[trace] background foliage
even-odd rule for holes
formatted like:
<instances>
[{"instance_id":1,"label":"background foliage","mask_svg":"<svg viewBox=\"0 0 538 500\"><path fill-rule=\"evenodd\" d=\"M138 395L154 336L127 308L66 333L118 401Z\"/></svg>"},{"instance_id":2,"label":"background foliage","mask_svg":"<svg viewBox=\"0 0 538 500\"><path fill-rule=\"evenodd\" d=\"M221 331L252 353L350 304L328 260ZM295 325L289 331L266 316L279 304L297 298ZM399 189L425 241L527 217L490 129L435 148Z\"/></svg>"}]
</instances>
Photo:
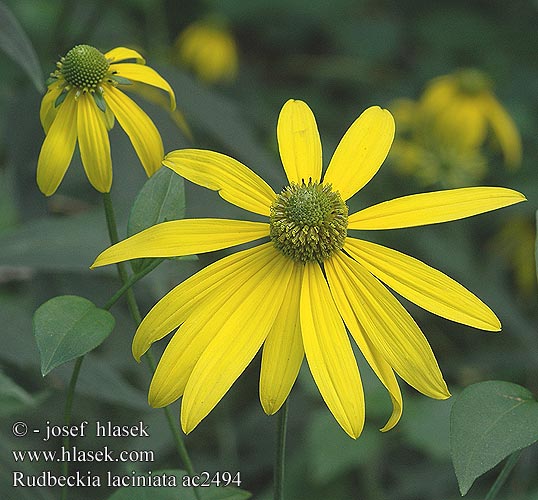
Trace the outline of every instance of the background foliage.
<instances>
[{"instance_id":1,"label":"background foliage","mask_svg":"<svg viewBox=\"0 0 538 500\"><path fill-rule=\"evenodd\" d=\"M517 123L523 138L523 163L517 172L504 170L500 156L490 157L485 184L511 187L524 193L530 202L503 211L445 225L375 234L378 241L415 256L453 276L489 304L503 322L503 334L484 333L440 319L406 303L429 339L454 396L472 383L493 379L519 384L538 395L537 282L529 288L518 287L517 273L536 274L533 253L514 270L514 240L500 237L501 229L519 217L534 227L538 196L538 60L536 56L537 1L525 0L422 1L368 0L243 0L178 2L159 0L5 0L38 54L36 61L14 59L0 51L0 423L0 498L58 498L58 490L11 490L11 470L42 471L46 464L14 464L10 450L23 446L11 433L11 425L19 419L41 428L46 420L60 425L66 389L73 361L43 375L32 327L33 311L56 295L78 294L101 306L119 287L112 267L88 271L89 263L109 244L99 196L88 184L77 154L57 194L46 200L35 185L36 162L43 136L38 114L41 95L25 70L34 75L41 64L43 82L59 57L77 43L89 43L105 51L116 46L136 47L170 82L195 138L192 143L161 108L151 103L140 103L156 121L167 151L193 145L230 154L251 167L279 191L286 181L277 154L275 126L280 107L289 97L305 100L316 114L327 161L350 122L370 104L385 106L398 97L417 97L428 80L462 67L476 67L488 73L495 83L496 94ZM404 414L400 424L386 435L378 431L390 414L389 396L357 353L366 391L367 424L359 441L350 440L331 419L305 366L291 395L286 490L289 499L447 500L460 498L449 449L449 417L453 400L433 401L404 386ZM117 441L118 447L155 449L156 464L112 464L115 471L179 468L162 412L150 409L145 401L150 372L134 361L129 351L134 328L122 300L112 310L117 325L103 344L88 356L82 367L72 421L111 420L123 425L143 420L152 430L149 444L133 438ZM243 486L261 500L271 497L275 419L264 415L257 398L259 361L257 357L225 398L186 441L197 470L242 472ZM213 13L226 18L240 50L240 74L233 85L208 87L174 63L173 40L190 22ZM146 178L125 134L116 126L111 135L115 182L112 191L124 238L130 209ZM144 313L175 284L226 252L217 252L195 260L167 261L134 287ZM389 157L374 181L352 200L351 211L380 201L425 190L412 179L399 176ZM498 498L522 500L538 499L538 447L528 447ZM185 182L187 216L244 216L214 193ZM481 499L501 469L497 468L480 478L465 498ZM80 499L106 498L114 490L86 488L75 492ZM24 448L51 449L36 436L24 438ZM86 437L83 447L96 449L103 444ZM92 464L92 470L106 469L107 464Z\"/></svg>"}]
</instances>

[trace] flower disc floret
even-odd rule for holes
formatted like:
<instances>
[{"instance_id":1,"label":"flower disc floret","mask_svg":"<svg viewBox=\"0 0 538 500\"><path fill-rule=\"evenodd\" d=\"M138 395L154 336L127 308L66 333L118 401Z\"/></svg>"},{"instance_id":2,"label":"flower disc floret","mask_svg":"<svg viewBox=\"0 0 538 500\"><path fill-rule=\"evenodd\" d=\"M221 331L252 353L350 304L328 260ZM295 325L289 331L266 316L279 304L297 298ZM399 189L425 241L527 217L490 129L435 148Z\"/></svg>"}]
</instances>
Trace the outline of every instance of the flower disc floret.
<instances>
[{"instance_id":1,"label":"flower disc floret","mask_svg":"<svg viewBox=\"0 0 538 500\"><path fill-rule=\"evenodd\" d=\"M345 241L347 229L348 208L337 191L332 191L332 185L309 181L307 185L303 180L301 185L292 182L277 197L270 209L270 236L275 247L285 255L296 261L303 262L323 261L337 251L342 249Z\"/></svg>"},{"instance_id":2,"label":"flower disc floret","mask_svg":"<svg viewBox=\"0 0 538 500\"><path fill-rule=\"evenodd\" d=\"M77 45L70 50L61 60L60 65L60 70L68 84L86 92L93 92L100 84L103 80L109 68L110 64L106 58L100 51L93 47L88 45Z\"/></svg>"}]
</instances>

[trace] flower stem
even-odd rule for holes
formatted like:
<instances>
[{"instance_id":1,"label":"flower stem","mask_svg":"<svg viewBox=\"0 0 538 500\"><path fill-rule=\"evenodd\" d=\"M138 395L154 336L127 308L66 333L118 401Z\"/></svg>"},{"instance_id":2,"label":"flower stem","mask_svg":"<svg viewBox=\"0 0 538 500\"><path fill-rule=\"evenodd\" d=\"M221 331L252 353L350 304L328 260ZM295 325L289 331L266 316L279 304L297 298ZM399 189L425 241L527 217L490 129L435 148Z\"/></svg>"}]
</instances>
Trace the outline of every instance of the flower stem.
<instances>
[{"instance_id":1,"label":"flower stem","mask_svg":"<svg viewBox=\"0 0 538 500\"><path fill-rule=\"evenodd\" d=\"M507 479L512 470L515 466L523 450L518 450L510 455L496 480L490 489L484 500L493 500L497 495L500 490Z\"/></svg>"},{"instance_id":2,"label":"flower stem","mask_svg":"<svg viewBox=\"0 0 538 500\"><path fill-rule=\"evenodd\" d=\"M71 420L72 408L76 385L80 371L84 356L80 356L75 363L69 385L64 410L64 424L69 427ZM62 474L65 478L68 474L68 462L64 461L62 465ZM67 498L68 487L67 485L62 488L61 500L66 500ZM63 445L64 449L68 449L70 440L68 435L63 438Z\"/></svg>"},{"instance_id":3,"label":"flower stem","mask_svg":"<svg viewBox=\"0 0 538 500\"><path fill-rule=\"evenodd\" d=\"M288 402L286 400L278 413L277 426L277 446L275 459L274 478L274 500L284 500L284 486L285 458L286 435L288 414Z\"/></svg>"},{"instance_id":4,"label":"flower stem","mask_svg":"<svg viewBox=\"0 0 538 500\"><path fill-rule=\"evenodd\" d=\"M182 437L168 407L165 407L164 410L170 430L175 442L177 451L187 471L191 476L194 475L194 470ZM131 287L125 287L129 282L129 278L127 270L123 263L118 263L117 266L119 277L126 290L125 290L128 306L132 317L137 327L141 323L142 319L138 305L133 291ZM103 199L106 219L111 243L115 245L119 240L117 226L111 198L109 193L103 193ZM154 373L156 364L150 352L147 352L147 357L152 373ZM197 500L200 500L198 490L194 488L194 494Z\"/></svg>"},{"instance_id":5,"label":"flower stem","mask_svg":"<svg viewBox=\"0 0 538 500\"><path fill-rule=\"evenodd\" d=\"M116 220L112 201L109 193L103 193L103 200L105 213L109 235L111 243L115 244L119 242L119 239ZM141 323L142 318L132 289L128 288L126 292L127 302L131 315L137 326ZM128 273L125 265L122 261L116 264L121 282L125 285L129 280Z\"/></svg>"}]
</instances>

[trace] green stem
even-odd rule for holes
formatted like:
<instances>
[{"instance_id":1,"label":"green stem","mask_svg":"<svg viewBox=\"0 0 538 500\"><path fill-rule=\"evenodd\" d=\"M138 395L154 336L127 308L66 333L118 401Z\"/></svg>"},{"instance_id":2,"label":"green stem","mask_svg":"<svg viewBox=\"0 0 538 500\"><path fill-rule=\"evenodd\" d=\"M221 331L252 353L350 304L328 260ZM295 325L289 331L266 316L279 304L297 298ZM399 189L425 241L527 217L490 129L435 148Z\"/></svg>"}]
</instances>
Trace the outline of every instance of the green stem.
<instances>
[{"instance_id":1,"label":"green stem","mask_svg":"<svg viewBox=\"0 0 538 500\"><path fill-rule=\"evenodd\" d=\"M510 455L496 480L490 489L484 500L493 500L497 495L500 490L507 479L512 470L515 466L523 450L518 450Z\"/></svg>"},{"instance_id":2,"label":"green stem","mask_svg":"<svg viewBox=\"0 0 538 500\"><path fill-rule=\"evenodd\" d=\"M286 436L288 413L288 402L286 400L278 413L277 428L277 446L275 459L274 478L274 500L284 500L284 484L285 462L285 456Z\"/></svg>"},{"instance_id":3,"label":"green stem","mask_svg":"<svg viewBox=\"0 0 538 500\"><path fill-rule=\"evenodd\" d=\"M67 427L70 425L75 388L84 356L80 356L76 361L69 384L64 411L64 423ZM68 462L64 461L62 464L62 474L65 478L68 474ZM63 439L63 448L68 450L70 442L69 436L65 436ZM62 488L62 492L61 496L62 500L66 500L67 498L68 487L67 485Z\"/></svg>"},{"instance_id":4,"label":"green stem","mask_svg":"<svg viewBox=\"0 0 538 500\"><path fill-rule=\"evenodd\" d=\"M192 477L194 474L194 469L182 437L180 433L177 425L175 425L175 421L169 406L163 407L167 421L175 440L177 450L188 474ZM153 354L149 350L145 357L149 368L152 374L155 372L156 364ZM197 498L199 498L196 488L194 491Z\"/></svg>"},{"instance_id":5,"label":"green stem","mask_svg":"<svg viewBox=\"0 0 538 500\"><path fill-rule=\"evenodd\" d=\"M119 242L119 239L116 220L111 198L109 193L103 193L103 198L105 213L109 235L111 243L115 244ZM134 291L129 287L126 292L127 302L131 315L137 326L139 325L142 319L134 294ZM120 262L116 264L118 272L122 284L126 284L129 280L128 273L124 262Z\"/></svg>"},{"instance_id":6,"label":"green stem","mask_svg":"<svg viewBox=\"0 0 538 500\"><path fill-rule=\"evenodd\" d=\"M194 475L194 470L182 437L172 416L169 408L165 406L164 410L168 424L175 442L178 453L187 471L191 476ZM108 229L111 243L116 244L119 240L117 226L111 198L109 193L103 193L104 206ZM142 319L134 293L131 287L127 287L125 291L130 312L133 319L137 327L141 324ZM129 277L126 269L123 263L118 263L117 266L119 277L124 286L129 282ZM150 366L152 373L154 373L156 364L150 352L148 352L146 357ZM194 492L195 497L200 500L199 492L195 487Z\"/></svg>"},{"instance_id":7,"label":"green stem","mask_svg":"<svg viewBox=\"0 0 538 500\"><path fill-rule=\"evenodd\" d=\"M108 310L132 287L135 283L148 274L165 260L163 259L155 259L138 273L131 276L128 280L107 302L102 308Z\"/></svg>"}]
</instances>

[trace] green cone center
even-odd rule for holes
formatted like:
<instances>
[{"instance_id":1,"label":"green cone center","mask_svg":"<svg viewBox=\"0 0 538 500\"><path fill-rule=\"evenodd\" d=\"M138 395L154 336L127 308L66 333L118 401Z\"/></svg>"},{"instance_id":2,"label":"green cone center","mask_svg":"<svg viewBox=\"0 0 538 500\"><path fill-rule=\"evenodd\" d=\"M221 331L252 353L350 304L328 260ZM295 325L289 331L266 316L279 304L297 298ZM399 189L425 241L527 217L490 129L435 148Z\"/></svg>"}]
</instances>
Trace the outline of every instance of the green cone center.
<instances>
[{"instance_id":1,"label":"green cone center","mask_svg":"<svg viewBox=\"0 0 538 500\"><path fill-rule=\"evenodd\" d=\"M61 60L61 72L68 83L73 86L86 91L94 91L102 81L107 72L109 67L109 63L105 56L97 49L88 45L77 45L70 50Z\"/></svg>"},{"instance_id":2,"label":"green cone center","mask_svg":"<svg viewBox=\"0 0 538 500\"><path fill-rule=\"evenodd\" d=\"M324 261L331 255L343 247L347 232L348 208L337 191L333 191L331 185L310 181L306 184L303 180L301 185L292 183L281 192L273 203L270 210L270 236L276 248L292 259L301 262Z\"/></svg>"}]
</instances>

